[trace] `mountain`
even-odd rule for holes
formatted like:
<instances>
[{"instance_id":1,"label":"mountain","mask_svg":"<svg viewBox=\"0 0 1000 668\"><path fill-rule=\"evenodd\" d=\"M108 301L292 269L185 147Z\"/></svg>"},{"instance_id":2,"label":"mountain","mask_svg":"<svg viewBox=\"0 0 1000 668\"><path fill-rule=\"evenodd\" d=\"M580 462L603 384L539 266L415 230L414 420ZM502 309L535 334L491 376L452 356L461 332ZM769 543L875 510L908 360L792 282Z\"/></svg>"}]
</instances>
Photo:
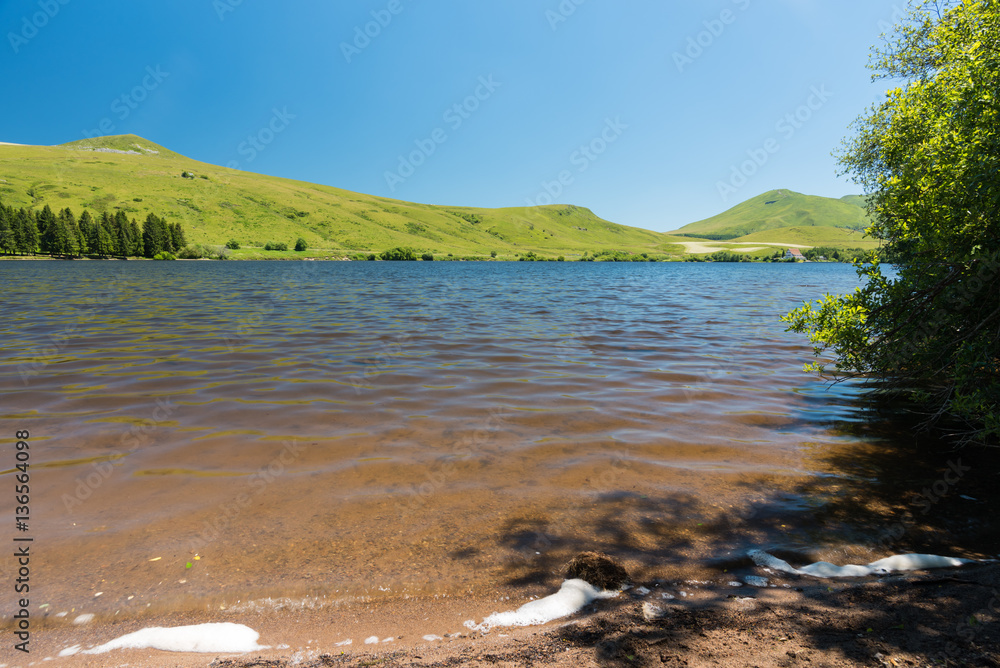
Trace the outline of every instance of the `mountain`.
<instances>
[{"instance_id":1,"label":"mountain","mask_svg":"<svg viewBox=\"0 0 1000 668\"><path fill-rule=\"evenodd\" d=\"M730 240L765 231L783 228L825 227L842 228L860 232L869 226L864 197L854 195L839 199L805 195L788 190L774 190L745 201L720 214L682 227L672 234L720 240Z\"/></svg>"},{"instance_id":2,"label":"mountain","mask_svg":"<svg viewBox=\"0 0 1000 668\"><path fill-rule=\"evenodd\" d=\"M496 209L426 205L361 194L326 186L234 170L190 159L134 134L81 140L53 147L0 145L0 198L6 205L40 208L47 204L55 211L69 206L78 216L86 208L93 213L122 211L141 222L151 212L183 225L189 243L223 244L233 238L244 246L261 246L269 242L285 242L291 246L301 236L312 249L327 249L332 254L381 251L397 246L410 246L423 253L488 256L494 250L503 258L532 251L544 255L575 255L603 250L682 254L669 235L613 223L602 219L586 208L564 205Z\"/></svg>"}]
</instances>

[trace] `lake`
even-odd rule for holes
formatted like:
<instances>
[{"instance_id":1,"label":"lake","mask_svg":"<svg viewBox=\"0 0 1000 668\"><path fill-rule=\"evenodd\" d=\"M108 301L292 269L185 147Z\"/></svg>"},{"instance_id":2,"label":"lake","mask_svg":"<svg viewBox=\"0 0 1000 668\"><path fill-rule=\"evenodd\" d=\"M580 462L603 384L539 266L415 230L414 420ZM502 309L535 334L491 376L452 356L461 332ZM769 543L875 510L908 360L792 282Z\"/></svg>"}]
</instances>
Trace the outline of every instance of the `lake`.
<instances>
[{"instance_id":1,"label":"lake","mask_svg":"<svg viewBox=\"0 0 1000 668\"><path fill-rule=\"evenodd\" d=\"M568 559L583 549L601 549L622 558L633 572L651 578L717 577L756 545L802 550L816 556L882 554L889 543L872 537L871 520L845 505L862 485L889 484L885 497L920 485L926 472L887 468L877 458L885 435L872 433L870 410L855 383L833 385L801 370L812 354L806 337L787 333L778 316L824 292L845 293L860 284L852 266L835 264L564 263L0 262L3 325L0 426L10 484L15 431L31 431L31 521L38 602L122 618L153 610L194 611L277 597L362 603L384 598L520 595L544 591Z\"/></svg>"}]
</instances>

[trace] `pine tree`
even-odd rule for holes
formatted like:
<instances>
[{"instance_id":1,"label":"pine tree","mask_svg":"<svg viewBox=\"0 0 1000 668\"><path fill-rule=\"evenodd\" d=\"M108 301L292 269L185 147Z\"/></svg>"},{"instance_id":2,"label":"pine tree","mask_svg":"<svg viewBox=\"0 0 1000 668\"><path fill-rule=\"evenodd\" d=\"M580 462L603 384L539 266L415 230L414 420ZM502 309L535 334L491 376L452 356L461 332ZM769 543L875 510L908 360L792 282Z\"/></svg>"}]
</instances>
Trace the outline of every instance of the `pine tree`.
<instances>
[{"instance_id":1,"label":"pine tree","mask_svg":"<svg viewBox=\"0 0 1000 668\"><path fill-rule=\"evenodd\" d=\"M112 231L115 248L114 255L118 257L126 257L132 244L129 238L129 228L127 215L123 211L119 210L113 218L113 223L110 229Z\"/></svg>"},{"instance_id":2,"label":"pine tree","mask_svg":"<svg viewBox=\"0 0 1000 668\"><path fill-rule=\"evenodd\" d=\"M142 232L136 220L133 218L130 222L130 237L132 241L132 245L129 254L134 257L142 257L144 254L143 239Z\"/></svg>"},{"instance_id":3,"label":"pine tree","mask_svg":"<svg viewBox=\"0 0 1000 668\"><path fill-rule=\"evenodd\" d=\"M39 232L36 219L33 212L22 207L17 213L14 224L12 226L14 234L15 251L20 254L36 254L39 240Z\"/></svg>"},{"instance_id":4,"label":"pine tree","mask_svg":"<svg viewBox=\"0 0 1000 668\"><path fill-rule=\"evenodd\" d=\"M119 256L117 236L115 229L115 218L106 212L102 212L98 227L98 237L102 256ZM101 234L102 229L107 236L106 240Z\"/></svg>"},{"instance_id":5,"label":"pine tree","mask_svg":"<svg viewBox=\"0 0 1000 668\"><path fill-rule=\"evenodd\" d=\"M82 255L90 252L89 241L93 224L93 220L88 210L84 210L78 222L78 252Z\"/></svg>"},{"instance_id":6,"label":"pine tree","mask_svg":"<svg viewBox=\"0 0 1000 668\"><path fill-rule=\"evenodd\" d=\"M186 247L187 243L181 224L179 222L168 225L172 241L173 252L179 251Z\"/></svg>"},{"instance_id":7,"label":"pine tree","mask_svg":"<svg viewBox=\"0 0 1000 668\"><path fill-rule=\"evenodd\" d=\"M41 212L37 213L37 226L40 233L39 246L42 253L54 254L59 252L57 249L58 245L59 229L57 218L47 203Z\"/></svg>"},{"instance_id":8,"label":"pine tree","mask_svg":"<svg viewBox=\"0 0 1000 668\"><path fill-rule=\"evenodd\" d=\"M111 231L106 227L102 221L95 226L96 230L95 239L96 237L96 251L100 256L105 257L112 254L114 245Z\"/></svg>"},{"instance_id":9,"label":"pine tree","mask_svg":"<svg viewBox=\"0 0 1000 668\"><path fill-rule=\"evenodd\" d=\"M143 244L145 257L150 258L164 250L169 250L168 235L167 227L165 222L154 214L150 213L143 225Z\"/></svg>"},{"instance_id":10,"label":"pine tree","mask_svg":"<svg viewBox=\"0 0 1000 668\"><path fill-rule=\"evenodd\" d=\"M79 251L79 229L74 215L68 207L59 212L59 221L61 228L60 242L64 245L60 252L67 255L76 256Z\"/></svg>"},{"instance_id":11,"label":"pine tree","mask_svg":"<svg viewBox=\"0 0 1000 668\"><path fill-rule=\"evenodd\" d=\"M13 253L14 249L14 235L12 227L13 210L0 204L0 250L5 254Z\"/></svg>"}]
</instances>

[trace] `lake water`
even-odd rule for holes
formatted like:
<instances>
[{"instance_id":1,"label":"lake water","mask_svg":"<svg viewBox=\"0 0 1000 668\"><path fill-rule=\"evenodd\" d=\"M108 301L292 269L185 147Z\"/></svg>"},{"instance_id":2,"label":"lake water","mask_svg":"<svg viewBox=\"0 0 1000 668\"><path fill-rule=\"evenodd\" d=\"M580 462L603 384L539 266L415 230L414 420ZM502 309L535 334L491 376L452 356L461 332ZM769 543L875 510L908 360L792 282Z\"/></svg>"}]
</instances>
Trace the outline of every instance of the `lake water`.
<instances>
[{"instance_id":1,"label":"lake water","mask_svg":"<svg viewBox=\"0 0 1000 668\"><path fill-rule=\"evenodd\" d=\"M15 431L31 433L31 519L38 597L54 607L123 616L149 609L195 610L272 596L342 598L494 595L549 584L569 558L585 548L608 551L648 578L711 577L755 544L821 551L836 543L857 543L867 529L830 512L830 499L843 498L859 483L891 477L868 457L877 450L856 385L830 385L800 370L812 355L806 337L785 333L779 315L825 292L850 292L859 282L852 267L838 264L22 262L0 262L2 329L0 440L11 470Z\"/></svg>"}]
</instances>

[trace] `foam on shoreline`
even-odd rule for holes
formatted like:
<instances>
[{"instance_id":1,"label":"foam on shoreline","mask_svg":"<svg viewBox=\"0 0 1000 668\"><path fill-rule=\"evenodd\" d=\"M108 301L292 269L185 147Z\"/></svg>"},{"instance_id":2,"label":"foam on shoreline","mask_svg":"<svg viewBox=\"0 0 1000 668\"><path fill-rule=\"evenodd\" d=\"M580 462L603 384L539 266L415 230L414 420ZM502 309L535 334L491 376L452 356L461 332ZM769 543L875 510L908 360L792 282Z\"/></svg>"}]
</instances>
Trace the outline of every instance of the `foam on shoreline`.
<instances>
[{"instance_id":1,"label":"foam on shoreline","mask_svg":"<svg viewBox=\"0 0 1000 668\"><path fill-rule=\"evenodd\" d=\"M973 560L924 554L909 554L895 555L863 565L848 564L843 566L838 566L829 562L821 561L799 568L792 567L789 563L762 550L755 549L748 552L748 556L759 566L791 574L823 578L866 577L872 575L885 575L895 572L902 572L927 569L957 567L977 562Z\"/></svg>"},{"instance_id":2,"label":"foam on shoreline","mask_svg":"<svg viewBox=\"0 0 1000 668\"><path fill-rule=\"evenodd\" d=\"M151 627L125 635L102 645L80 652L84 654L101 654L117 649L155 649L175 652L220 653L245 653L269 648L257 644L259 633L243 624L227 623L209 623L169 628L159 627Z\"/></svg>"}]
</instances>

